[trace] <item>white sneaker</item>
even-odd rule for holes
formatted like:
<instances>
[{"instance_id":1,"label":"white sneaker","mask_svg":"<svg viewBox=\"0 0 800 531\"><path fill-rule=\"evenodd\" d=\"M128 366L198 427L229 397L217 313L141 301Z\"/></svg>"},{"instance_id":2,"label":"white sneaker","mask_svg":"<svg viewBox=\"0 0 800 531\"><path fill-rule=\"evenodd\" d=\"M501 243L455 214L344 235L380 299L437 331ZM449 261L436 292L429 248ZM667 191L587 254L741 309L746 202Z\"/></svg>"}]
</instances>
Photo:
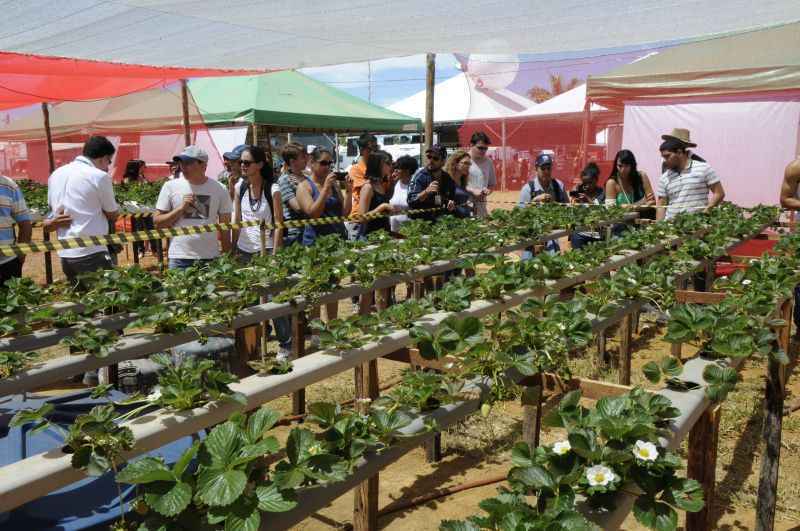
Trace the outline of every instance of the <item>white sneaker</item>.
<instances>
[{"instance_id":1,"label":"white sneaker","mask_svg":"<svg viewBox=\"0 0 800 531\"><path fill-rule=\"evenodd\" d=\"M291 354L291 350L287 348L278 346L278 350L276 356L276 360L280 362L286 361L290 358Z\"/></svg>"}]
</instances>

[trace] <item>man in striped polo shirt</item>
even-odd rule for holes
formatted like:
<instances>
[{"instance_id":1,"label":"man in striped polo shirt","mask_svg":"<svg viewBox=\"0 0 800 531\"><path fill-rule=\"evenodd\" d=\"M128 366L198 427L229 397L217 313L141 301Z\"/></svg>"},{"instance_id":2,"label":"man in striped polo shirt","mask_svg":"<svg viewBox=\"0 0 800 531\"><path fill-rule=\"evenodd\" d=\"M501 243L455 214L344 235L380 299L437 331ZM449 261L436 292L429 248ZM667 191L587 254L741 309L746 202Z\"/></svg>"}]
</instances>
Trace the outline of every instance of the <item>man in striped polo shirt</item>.
<instances>
[{"instance_id":1,"label":"man in striped polo shirt","mask_svg":"<svg viewBox=\"0 0 800 531\"><path fill-rule=\"evenodd\" d=\"M690 141L690 132L686 129L674 129L671 134L662 136L663 142L660 147L665 169L659 181L657 191L657 208L657 219L670 219L680 213L687 212L708 211L721 203L725 195L724 189L719 178L709 164L692 155L689 149L697 146ZM709 201L709 192L712 193Z\"/></svg>"},{"instance_id":2,"label":"man in striped polo shirt","mask_svg":"<svg viewBox=\"0 0 800 531\"><path fill-rule=\"evenodd\" d=\"M32 229L31 216L22 193L17 183L7 177L0 175L0 227L0 245L5 245L17 243L27 243L31 242ZM0 257L0 285L4 283L11 278L18 278L22 276L22 267L25 259L24 255L16 257ZM15 237L14 223L16 223L19 231L18 236Z\"/></svg>"}]
</instances>

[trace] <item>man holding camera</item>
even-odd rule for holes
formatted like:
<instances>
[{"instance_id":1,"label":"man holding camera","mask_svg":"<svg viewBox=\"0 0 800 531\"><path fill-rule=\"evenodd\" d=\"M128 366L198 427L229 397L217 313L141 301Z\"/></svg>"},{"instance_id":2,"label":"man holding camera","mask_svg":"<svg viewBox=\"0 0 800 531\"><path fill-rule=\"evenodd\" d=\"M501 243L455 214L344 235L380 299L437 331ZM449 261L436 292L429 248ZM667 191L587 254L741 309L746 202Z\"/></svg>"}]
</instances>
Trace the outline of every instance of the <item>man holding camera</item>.
<instances>
[{"instance_id":1,"label":"man holding camera","mask_svg":"<svg viewBox=\"0 0 800 531\"><path fill-rule=\"evenodd\" d=\"M598 186L598 182L600 170L596 163L590 161L582 171L580 177L580 183L574 189L569 192L570 200L571 204L596 205L603 205L605 197L603 188ZM573 232L570 237L570 241L573 249L578 249L592 242L601 241L600 233L596 231Z\"/></svg>"}]
</instances>

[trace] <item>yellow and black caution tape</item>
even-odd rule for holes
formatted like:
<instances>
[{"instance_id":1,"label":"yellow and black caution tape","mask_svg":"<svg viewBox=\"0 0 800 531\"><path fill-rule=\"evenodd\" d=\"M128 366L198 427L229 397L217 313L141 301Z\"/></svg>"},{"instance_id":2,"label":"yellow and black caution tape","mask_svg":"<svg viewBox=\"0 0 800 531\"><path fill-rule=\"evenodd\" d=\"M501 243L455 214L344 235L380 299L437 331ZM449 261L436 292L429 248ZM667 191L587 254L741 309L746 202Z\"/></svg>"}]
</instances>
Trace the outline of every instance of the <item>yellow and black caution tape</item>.
<instances>
[{"instance_id":1,"label":"yellow and black caution tape","mask_svg":"<svg viewBox=\"0 0 800 531\"><path fill-rule=\"evenodd\" d=\"M238 223L209 224L184 227L156 229L131 232L124 232L112 234L71 238L33 243L17 244L0 246L0 257L17 256L45 252L94 246L105 246L111 244L125 244L133 242L200 234L228 230L262 226L261 221L247 221ZM284 228L303 227L309 225L323 225L344 222L360 222L373 219L388 217L395 214L367 214L348 217L333 217L312 219L292 220L277 224L263 224L263 230L270 230ZM403 215L411 215L434 212L442 209L440 208L403 211Z\"/></svg>"}]
</instances>

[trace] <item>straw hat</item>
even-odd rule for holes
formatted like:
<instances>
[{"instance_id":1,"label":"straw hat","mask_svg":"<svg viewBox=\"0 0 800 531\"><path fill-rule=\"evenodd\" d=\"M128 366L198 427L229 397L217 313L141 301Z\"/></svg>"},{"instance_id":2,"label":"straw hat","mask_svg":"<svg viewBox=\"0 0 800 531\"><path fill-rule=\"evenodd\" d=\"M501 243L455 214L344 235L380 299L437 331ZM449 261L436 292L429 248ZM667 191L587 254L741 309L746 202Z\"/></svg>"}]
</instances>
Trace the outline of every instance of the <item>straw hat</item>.
<instances>
[{"instance_id":1,"label":"straw hat","mask_svg":"<svg viewBox=\"0 0 800 531\"><path fill-rule=\"evenodd\" d=\"M670 134L666 134L661 137L664 140L674 139L679 141L687 147L695 147L698 145L691 142L690 137L690 133L688 129L682 128L675 128Z\"/></svg>"}]
</instances>

